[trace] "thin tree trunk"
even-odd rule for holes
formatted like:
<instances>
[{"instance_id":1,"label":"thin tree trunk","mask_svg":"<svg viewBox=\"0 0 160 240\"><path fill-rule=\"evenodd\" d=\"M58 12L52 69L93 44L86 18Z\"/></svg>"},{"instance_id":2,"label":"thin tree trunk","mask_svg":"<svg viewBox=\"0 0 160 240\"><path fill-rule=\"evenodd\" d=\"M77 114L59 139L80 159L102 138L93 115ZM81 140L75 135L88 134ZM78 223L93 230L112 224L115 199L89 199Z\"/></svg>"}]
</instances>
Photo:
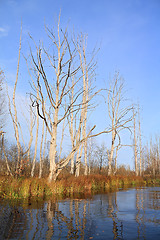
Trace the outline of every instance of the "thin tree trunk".
<instances>
[{"instance_id":1,"label":"thin tree trunk","mask_svg":"<svg viewBox=\"0 0 160 240\"><path fill-rule=\"evenodd\" d=\"M81 116L83 120L82 119L83 124L82 133L83 138L86 138L86 129L87 119L88 101L88 96L89 92L88 85L89 84L88 81L89 81L88 76L88 72L86 60L86 49L85 42L86 38L82 36L81 37L82 45L81 47L78 43L78 50L80 59L82 75L83 77L83 103L82 108L83 106L83 111L81 112ZM85 168L84 175L87 175L88 173L87 156L87 138L84 142L84 158Z\"/></svg>"},{"instance_id":2,"label":"thin tree trunk","mask_svg":"<svg viewBox=\"0 0 160 240\"><path fill-rule=\"evenodd\" d=\"M14 86L12 101L13 105L14 113L12 113L11 105L11 101L8 92L8 87L7 90L8 99L9 109L9 113L11 117L14 129L14 131L17 147L17 160L15 172L17 177L20 173L20 163L21 147L20 143L19 130L18 125L19 125L18 121L16 105L15 99L15 95L18 81L19 73L20 57L21 49L21 45L22 29L22 25L21 28L20 39L19 46L19 51L17 67L16 80Z\"/></svg>"},{"instance_id":3,"label":"thin tree trunk","mask_svg":"<svg viewBox=\"0 0 160 240\"><path fill-rule=\"evenodd\" d=\"M115 163L115 168L114 175L117 171L117 162L118 150L119 150L117 145L116 150Z\"/></svg>"},{"instance_id":4,"label":"thin tree trunk","mask_svg":"<svg viewBox=\"0 0 160 240\"><path fill-rule=\"evenodd\" d=\"M12 173L9 165L7 156L5 151L4 140L4 136L2 133L2 141L3 151L5 158L7 169L10 175L13 176L13 174Z\"/></svg>"},{"instance_id":5,"label":"thin tree trunk","mask_svg":"<svg viewBox=\"0 0 160 240\"><path fill-rule=\"evenodd\" d=\"M73 87L71 92L71 111L70 118L69 129L71 138L72 150L74 147L75 142L74 129L73 123L74 119L73 112L73 108L74 92L74 87ZM71 159L71 168L70 173L73 174L74 174L74 155ZM75 86L74 85L74 77L72 77L72 86ZM76 118L75 120L75 130L76 128Z\"/></svg>"},{"instance_id":6,"label":"thin tree trunk","mask_svg":"<svg viewBox=\"0 0 160 240\"><path fill-rule=\"evenodd\" d=\"M44 162L45 156L46 147L47 133L47 126L46 128L45 135L44 144L43 151L43 155L42 159Z\"/></svg>"},{"instance_id":7,"label":"thin tree trunk","mask_svg":"<svg viewBox=\"0 0 160 240\"><path fill-rule=\"evenodd\" d=\"M139 108L138 106L138 111L139 125L139 146L140 154L139 158L140 156L139 161L139 171L141 177L142 174L142 149L141 134L141 126L140 117Z\"/></svg>"},{"instance_id":8,"label":"thin tree trunk","mask_svg":"<svg viewBox=\"0 0 160 240\"><path fill-rule=\"evenodd\" d=\"M40 148L40 158L39 171L39 178L43 177L42 176L42 169L43 165L42 158L42 150L44 135L44 124L45 124L43 120L42 133L41 141Z\"/></svg>"},{"instance_id":9,"label":"thin tree trunk","mask_svg":"<svg viewBox=\"0 0 160 240\"><path fill-rule=\"evenodd\" d=\"M34 155L32 165L31 173L31 177L34 177L35 166L36 162L37 151L38 139L39 125L39 117L37 112L36 116L37 120L36 129L36 136L34 150ZM37 86L37 99L39 99L39 91ZM39 79L39 74L38 77Z\"/></svg>"},{"instance_id":10,"label":"thin tree trunk","mask_svg":"<svg viewBox=\"0 0 160 240\"><path fill-rule=\"evenodd\" d=\"M85 140L84 145L84 156L85 168L84 175L88 175L88 171L87 156L87 140ZM84 125L84 130L83 128L84 134L84 138L86 138L86 122L87 118L86 114L87 116L87 111L85 112Z\"/></svg>"},{"instance_id":11,"label":"thin tree trunk","mask_svg":"<svg viewBox=\"0 0 160 240\"><path fill-rule=\"evenodd\" d=\"M78 177L80 173L80 166L81 160L80 149L77 150L76 161L76 166L75 177ZM81 148L82 150L82 147Z\"/></svg>"},{"instance_id":12,"label":"thin tree trunk","mask_svg":"<svg viewBox=\"0 0 160 240\"><path fill-rule=\"evenodd\" d=\"M134 123L134 152L135 166L135 173L137 177L138 175L138 163L137 148L137 143L136 128L136 120L134 110L133 108Z\"/></svg>"},{"instance_id":13,"label":"thin tree trunk","mask_svg":"<svg viewBox=\"0 0 160 240\"><path fill-rule=\"evenodd\" d=\"M20 174L20 157L21 149L19 135L18 125L17 112L15 100L15 94L18 80L19 72L20 57L21 49L21 44L22 30L22 26L21 29L20 39L19 48L19 54L18 58L17 71L15 84L14 86L13 97L12 101L13 99L14 114L14 118L13 120L13 116L11 113L12 117L11 115L13 121L15 132L16 139L17 143L17 147L18 153L17 159L16 174Z\"/></svg>"},{"instance_id":14,"label":"thin tree trunk","mask_svg":"<svg viewBox=\"0 0 160 240\"><path fill-rule=\"evenodd\" d=\"M34 120L36 119L33 119L33 113L31 107L30 108L30 130L29 128L30 134L30 138L29 142L27 156L28 154L28 161L30 161L30 151L33 139L33 129L35 122Z\"/></svg>"},{"instance_id":15,"label":"thin tree trunk","mask_svg":"<svg viewBox=\"0 0 160 240\"><path fill-rule=\"evenodd\" d=\"M115 145L114 147L115 142L116 134L114 129L112 132L112 143L110 152L108 151L107 150L108 156L108 175L110 176L112 173L112 169L113 157L114 151Z\"/></svg>"},{"instance_id":16,"label":"thin tree trunk","mask_svg":"<svg viewBox=\"0 0 160 240\"><path fill-rule=\"evenodd\" d=\"M150 142L150 159L151 163L152 171L153 176L155 177L155 158L153 150L152 139L151 137Z\"/></svg>"}]
</instances>

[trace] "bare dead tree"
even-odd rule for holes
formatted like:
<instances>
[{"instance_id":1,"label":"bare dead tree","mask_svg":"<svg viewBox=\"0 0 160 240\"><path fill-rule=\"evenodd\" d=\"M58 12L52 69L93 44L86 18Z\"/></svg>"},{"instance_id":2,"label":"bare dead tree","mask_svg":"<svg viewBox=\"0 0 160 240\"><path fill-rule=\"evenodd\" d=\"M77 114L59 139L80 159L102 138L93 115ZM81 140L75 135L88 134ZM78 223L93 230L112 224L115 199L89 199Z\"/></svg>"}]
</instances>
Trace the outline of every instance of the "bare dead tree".
<instances>
[{"instance_id":1,"label":"bare dead tree","mask_svg":"<svg viewBox=\"0 0 160 240\"><path fill-rule=\"evenodd\" d=\"M142 152L143 154L142 148L142 144L141 127L140 115L139 104L137 107L137 111L133 106L133 131L134 135L133 144L134 156L135 172L136 176L140 175L140 176L142 175L142 171L144 171L144 166Z\"/></svg>"},{"instance_id":2,"label":"bare dead tree","mask_svg":"<svg viewBox=\"0 0 160 240\"><path fill-rule=\"evenodd\" d=\"M28 158L28 162L30 159L30 153L31 147L33 140L33 130L35 123L35 116L32 110L31 106L29 106L30 110L29 109L30 116L29 125L28 123L29 126L28 127L30 135L30 137L28 145L28 153L27 151Z\"/></svg>"},{"instance_id":3,"label":"bare dead tree","mask_svg":"<svg viewBox=\"0 0 160 240\"><path fill-rule=\"evenodd\" d=\"M11 169L9 165L8 159L6 153L4 143L4 134L3 132L1 136L2 138L2 146L4 155L7 168L8 173L12 176L13 176Z\"/></svg>"},{"instance_id":4,"label":"bare dead tree","mask_svg":"<svg viewBox=\"0 0 160 240\"><path fill-rule=\"evenodd\" d=\"M21 24L21 28L19 46L18 59L17 68L16 79L14 85L13 93L12 98L10 95L8 90L8 86L6 84L7 90L8 102L9 114L10 114L13 125L14 132L17 148L17 156L15 172L15 176L16 176L20 175L23 167L23 156L28 152L29 154L31 146L33 138L32 132L34 124L33 120L31 117L30 130L30 137L29 142L27 147L25 144L25 140L24 142L23 134L22 130L21 125L18 119L18 113L16 103L16 93L19 76L20 59L21 55L21 48L22 30L22 26ZM22 144L23 143L25 148L25 152ZM8 155L5 155L5 159L7 156ZM22 141L22 143L20 142ZM4 150L5 152L5 149Z\"/></svg>"},{"instance_id":5,"label":"bare dead tree","mask_svg":"<svg viewBox=\"0 0 160 240\"><path fill-rule=\"evenodd\" d=\"M73 109L74 93L74 87L73 87L71 91L70 102L71 100L71 113L68 117L67 119L68 121L69 130L71 141L72 149L74 148L75 144L76 128L76 119L77 121L76 115L77 113L74 114ZM71 168L70 173L73 174L74 174L74 155L71 159ZM74 77L72 77L72 85L74 86Z\"/></svg>"},{"instance_id":6,"label":"bare dead tree","mask_svg":"<svg viewBox=\"0 0 160 240\"><path fill-rule=\"evenodd\" d=\"M5 116L6 118L5 109L6 111L5 106L5 95L3 90L4 74L2 70L0 70L0 140L1 144L0 151L0 158L2 161L3 155L3 147L4 143L3 145L4 140L3 142L4 136L4 128L3 130L5 123Z\"/></svg>"},{"instance_id":7,"label":"bare dead tree","mask_svg":"<svg viewBox=\"0 0 160 240\"><path fill-rule=\"evenodd\" d=\"M81 69L83 78L83 109L81 117L83 118L82 134L83 138L86 138L87 132L87 116L88 110L90 106L90 103L92 99L96 94L97 93L93 92L92 81L95 75L95 69L96 65L95 56L95 52L92 53L91 58L88 62L87 59L87 51L86 53L87 45L87 38L85 35L81 34L77 41L77 44L76 44L78 51L79 56L80 64ZM84 143L84 156L85 168L84 175L87 175L88 173L87 153L87 139Z\"/></svg>"},{"instance_id":8,"label":"bare dead tree","mask_svg":"<svg viewBox=\"0 0 160 240\"><path fill-rule=\"evenodd\" d=\"M136 117L135 110L133 107L133 117L134 115L133 122L134 136L134 145L133 143L134 149L134 157L135 171L136 176L138 176L139 172L138 167L138 148L137 143L138 139L137 138L136 123Z\"/></svg>"},{"instance_id":9,"label":"bare dead tree","mask_svg":"<svg viewBox=\"0 0 160 240\"><path fill-rule=\"evenodd\" d=\"M33 141L33 132L36 120L36 116L31 105L31 103L27 97L25 102L24 100L22 107L23 105L23 108L21 108L21 112L26 122L26 127L28 128L29 136L29 141L27 146L26 143L23 137L23 135L22 130L20 125L19 125L21 133L22 141L25 148L25 150L27 154L27 159L28 163L30 162L31 158L31 148ZM34 145L36 147L37 147L35 143ZM29 113L29 117L27 116ZM25 111L23 110L24 108L25 110Z\"/></svg>"},{"instance_id":10,"label":"bare dead tree","mask_svg":"<svg viewBox=\"0 0 160 240\"><path fill-rule=\"evenodd\" d=\"M88 148L87 152L88 158L88 172L89 176L93 171L93 168L95 164L96 160L95 162L95 155L96 143L94 138L89 138L88 141L87 148Z\"/></svg>"},{"instance_id":11,"label":"bare dead tree","mask_svg":"<svg viewBox=\"0 0 160 240\"><path fill-rule=\"evenodd\" d=\"M93 98L97 95L99 91L97 92L94 91L93 81L95 76L95 72L96 64L95 57L96 53L95 48L92 53L88 57L87 50L87 36L82 34L81 33L74 41L75 46L78 52L79 59L80 63L80 68L82 76L83 92L82 102L82 106L79 119L80 119L80 121L74 120L79 123L78 132L77 130L78 135L72 139L77 141L81 136L82 134L82 138L86 138L87 132L87 127L88 111L94 108L95 106L91 102ZM76 160L76 166L75 176L79 176L81 157L82 159L82 153L84 153L84 159L85 167L84 174L86 175L88 174L87 149L87 138L86 140L83 144L83 149L82 147L77 151ZM73 168L73 163L72 166Z\"/></svg>"},{"instance_id":12,"label":"bare dead tree","mask_svg":"<svg viewBox=\"0 0 160 240\"><path fill-rule=\"evenodd\" d=\"M139 132L138 130L139 140L139 175L141 176L144 169L143 169L142 154L142 140L141 129L141 125L140 114L139 105L138 108L138 123L139 129L138 127Z\"/></svg>"},{"instance_id":13,"label":"bare dead tree","mask_svg":"<svg viewBox=\"0 0 160 240\"><path fill-rule=\"evenodd\" d=\"M43 163L42 154L42 149L44 137L44 126L45 124L43 120L42 133L40 147L40 159L39 166L40 164L39 171L39 178L43 177L42 176Z\"/></svg>"},{"instance_id":14,"label":"bare dead tree","mask_svg":"<svg viewBox=\"0 0 160 240\"><path fill-rule=\"evenodd\" d=\"M82 113L83 121L82 134L83 138L86 138L86 134L87 116L88 107L89 91L89 83L88 68L91 66L87 66L86 57L86 37L81 35L80 41L77 41L77 44L80 61L81 68L83 79L83 109ZM87 156L87 140L85 140L84 143L84 154L85 170L84 175L87 175L88 173ZM91 67L90 69L93 71L93 70Z\"/></svg>"},{"instance_id":15,"label":"bare dead tree","mask_svg":"<svg viewBox=\"0 0 160 240\"><path fill-rule=\"evenodd\" d=\"M96 147L95 154L99 169L99 173L103 172L102 171L102 169L107 163L108 158L107 153L106 147L104 143L103 143L99 146L97 145Z\"/></svg>"},{"instance_id":16,"label":"bare dead tree","mask_svg":"<svg viewBox=\"0 0 160 240\"><path fill-rule=\"evenodd\" d=\"M45 123L43 120L42 133L40 148L40 161L39 174L39 178L43 177L42 176L43 171L44 163L46 148L47 132L47 128L45 127Z\"/></svg>"},{"instance_id":17,"label":"bare dead tree","mask_svg":"<svg viewBox=\"0 0 160 240\"><path fill-rule=\"evenodd\" d=\"M121 139L121 132L127 130L131 131L131 126L130 124L133 118L132 111L133 107L131 106L126 106L126 102L124 89L124 80L119 76L119 72L116 72L113 81L111 82L110 87L108 93L108 112L109 118L111 123L109 129L111 132L111 145L109 149L107 150L108 156L108 175L111 175L112 171L112 167L115 151L117 156L117 152L121 147L122 146Z\"/></svg>"},{"instance_id":18,"label":"bare dead tree","mask_svg":"<svg viewBox=\"0 0 160 240\"><path fill-rule=\"evenodd\" d=\"M2 70L0 70L0 107L1 105L0 110L0 136L1 136L3 132L3 128L5 124L6 115L5 112L6 111L5 104L5 99L4 86L3 88L4 82L4 74Z\"/></svg>"},{"instance_id":19,"label":"bare dead tree","mask_svg":"<svg viewBox=\"0 0 160 240\"><path fill-rule=\"evenodd\" d=\"M34 147L34 154L32 163L31 176L32 177L34 177L34 173L36 161L37 151L38 142L39 126L39 118L38 113L37 111L36 118L36 135ZM39 98L39 90L37 85L36 89L37 95L37 102ZM37 82L39 82L39 78L40 76L38 72L38 77ZM42 131L42 138L41 144L42 146L43 133ZM40 165L41 167L41 163L40 161ZM41 161L41 156L40 159ZM40 66L40 63L39 64Z\"/></svg>"},{"instance_id":20,"label":"bare dead tree","mask_svg":"<svg viewBox=\"0 0 160 240\"><path fill-rule=\"evenodd\" d=\"M67 28L64 32L60 27L60 18L59 16L58 28L58 32L57 37L53 31L46 27L47 34L51 42L50 51L43 47L37 47L37 54L36 59L33 55L33 53L31 50L31 56L34 66L33 73L37 72L37 76L40 75L40 81L37 77L37 82L39 94L39 99L32 93L32 99L34 98L33 106L36 106L38 115L45 121L46 126L49 133L51 137L50 142L49 158L50 164L50 168L49 181L55 179L56 167L56 160L57 144L57 134L58 128L65 118L71 114L71 111L74 112L79 110L81 105L78 101L81 96L83 92L81 88L74 94L73 102L67 102L68 106L64 109L64 101L72 90L73 87L77 86L77 85L81 78L81 76L77 77L77 79L73 86L71 83L71 79L74 75L78 74L80 67L77 63L77 51L74 46L68 39ZM45 68L47 61L51 68L52 66L52 75L54 73L54 77L50 77L55 79L55 81L49 81ZM42 51L45 56L45 60L42 59ZM44 100L47 96L47 101L45 106ZM45 86L45 92L42 90ZM51 47L53 51L54 54L52 54Z\"/></svg>"},{"instance_id":21,"label":"bare dead tree","mask_svg":"<svg viewBox=\"0 0 160 240\"><path fill-rule=\"evenodd\" d=\"M19 48L19 53L18 58L17 69L16 80L14 86L13 95L12 100L13 108L12 110L11 104L11 100L8 91L8 87L7 89L7 93L9 105L9 111L12 121L14 129L15 137L17 145L18 156L17 157L16 175L20 174L21 163L20 158L21 152L22 150L20 142L19 125L20 127L19 121L18 123L17 111L15 99L16 95L16 90L18 81L19 73L20 58L21 52L21 44L22 30L22 26L21 29L20 37Z\"/></svg>"},{"instance_id":22,"label":"bare dead tree","mask_svg":"<svg viewBox=\"0 0 160 240\"><path fill-rule=\"evenodd\" d=\"M93 96L85 97L84 99L83 77L80 60L77 46L72 39L69 38L67 30L63 31L60 27L60 15L57 28L57 35L53 30L46 27L46 33L50 42L48 48L44 47L44 43L38 46L34 43L36 50L36 55L34 55L32 50L30 51L31 61L31 65L32 67L30 71L36 82L32 86L34 92L31 93L32 102L32 106L36 107L39 117L44 121L50 136L50 146L49 153L50 171L48 181L55 180L64 167L67 165L77 151L91 135L91 130L87 135L81 134L82 127L84 130L84 122L85 114L80 114L80 124L78 124L78 128L76 135L77 140L68 155L64 159L60 159L56 162L58 138L58 129L63 127L63 121L73 114L75 115L83 112L88 103ZM35 86L38 86L39 98L37 98ZM70 96L73 89L75 90L71 100ZM87 64L86 63L84 71L86 71ZM95 126L90 129L93 130Z\"/></svg>"},{"instance_id":23,"label":"bare dead tree","mask_svg":"<svg viewBox=\"0 0 160 240\"><path fill-rule=\"evenodd\" d=\"M143 172L148 175L148 174L155 177L157 175L159 175L160 155L159 147L160 143L159 137L157 136L155 136L155 140L151 135L149 143L147 140L147 144L142 148L144 148L143 155L143 162L144 167L143 168Z\"/></svg>"},{"instance_id":24,"label":"bare dead tree","mask_svg":"<svg viewBox=\"0 0 160 240\"><path fill-rule=\"evenodd\" d=\"M87 139L96 137L102 134L107 134L111 132L110 130L106 131L104 131L94 134L92 134L92 132L96 127L96 125L94 125L90 130L87 135L86 138L83 138L78 141L77 141L75 146L70 152L67 157L56 165L56 176L55 174L56 178L55 178L56 180L58 176L65 166L67 166L67 165L70 161L71 157L72 158L76 151L78 151L80 147L81 147L85 140L87 140Z\"/></svg>"},{"instance_id":25,"label":"bare dead tree","mask_svg":"<svg viewBox=\"0 0 160 240\"><path fill-rule=\"evenodd\" d=\"M157 163L157 173L160 174L160 140L159 136L156 136L156 149ZM143 173L144 171L144 164L142 160L143 165L142 163L143 167Z\"/></svg>"}]
</instances>

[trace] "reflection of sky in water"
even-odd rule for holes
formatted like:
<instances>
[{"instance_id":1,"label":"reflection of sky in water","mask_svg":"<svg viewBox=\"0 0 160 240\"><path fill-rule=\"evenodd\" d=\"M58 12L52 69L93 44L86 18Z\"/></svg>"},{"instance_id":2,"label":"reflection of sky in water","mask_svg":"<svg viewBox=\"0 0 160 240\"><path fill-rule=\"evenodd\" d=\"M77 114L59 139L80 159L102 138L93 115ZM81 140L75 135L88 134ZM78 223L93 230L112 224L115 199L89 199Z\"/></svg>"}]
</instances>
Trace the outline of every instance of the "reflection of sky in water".
<instances>
[{"instance_id":1,"label":"reflection of sky in water","mask_svg":"<svg viewBox=\"0 0 160 240\"><path fill-rule=\"evenodd\" d=\"M31 202L29 206L24 208L21 206L11 207L0 205L0 223L3 223L3 229L0 227L1 240L4 236L8 239L87 239L153 239L157 239L160 235L160 187L155 187L153 188L145 188L133 189L105 194L93 195L91 199L70 199L58 201L49 200L39 206L39 205Z\"/></svg>"},{"instance_id":2,"label":"reflection of sky in water","mask_svg":"<svg viewBox=\"0 0 160 240\"><path fill-rule=\"evenodd\" d=\"M118 192L117 194L118 210L118 217L121 219L129 221L135 220L135 213L136 197L136 191L134 188L133 190L123 191Z\"/></svg>"}]
</instances>

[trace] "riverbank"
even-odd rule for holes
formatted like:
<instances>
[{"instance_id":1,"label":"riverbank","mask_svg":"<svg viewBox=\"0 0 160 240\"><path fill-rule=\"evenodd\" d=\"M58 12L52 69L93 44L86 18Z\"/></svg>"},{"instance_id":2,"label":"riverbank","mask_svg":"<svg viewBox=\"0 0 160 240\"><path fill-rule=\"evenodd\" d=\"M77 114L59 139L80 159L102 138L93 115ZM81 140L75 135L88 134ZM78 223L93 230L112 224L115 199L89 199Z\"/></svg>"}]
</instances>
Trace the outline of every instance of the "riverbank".
<instances>
[{"instance_id":1,"label":"riverbank","mask_svg":"<svg viewBox=\"0 0 160 240\"><path fill-rule=\"evenodd\" d=\"M100 175L91 175L89 176L81 176L77 178L70 176L60 179L55 182L48 183L46 178L39 179L37 178L18 178L18 179L6 176L0 177L0 198L20 199L29 198L42 198L44 199L49 196L61 195L71 197L75 194L79 193L80 194L84 194L98 192L106 192L111 191L115 189L128 187L149 186L160 185L160 178L153 178L149 176L147 177L125 176L109 176L111 177Z\"/></svg>"}]
</instances>

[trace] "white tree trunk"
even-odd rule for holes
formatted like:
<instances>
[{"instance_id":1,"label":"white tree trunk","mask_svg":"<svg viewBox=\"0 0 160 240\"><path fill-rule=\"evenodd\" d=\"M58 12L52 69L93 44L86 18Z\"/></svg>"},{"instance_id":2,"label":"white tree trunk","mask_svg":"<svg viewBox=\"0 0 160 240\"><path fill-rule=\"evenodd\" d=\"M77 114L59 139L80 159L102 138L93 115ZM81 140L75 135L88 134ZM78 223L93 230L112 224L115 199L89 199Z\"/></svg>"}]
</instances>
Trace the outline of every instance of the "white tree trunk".
<instances>
[{"instance_id":1,"label":"white tree trunk","mask_svg":"<svg viewBox=\"0 0 160 240\"><path fill-rule=\"evenodd\" d=\"M80 149L77 150L76 160L76 164L75 177L78 177L80 173L80 166L81 160Z\"/></svg>"},{"instance_id":2,"label":"white tree trunk","mask_svg":"<svg viewBox=\"0 0 160 240\"><path fill-rule=\"evenodd\" d=\"M41 139L40 150L40 157L39 170L39 178L43 177L42 176L42 170L43 164L42 160L43 162L42 155L42 150L44 135L44 122L43 120L42 133Z\"/></svg>"},{"instance_id":3,"label":"white tree trunk","mask_svg":"<svg viewBox=\"0 0 160 240\"><path fill-rule=\"evenodd\" d=\"M142 148L141 133L141 126L140 117L139 108L138 106L138 111L139 125L139 149L140 153L139 158L139 173L141 177L142 174Z\"/></svg>"},{"instance_id":4,"label":"white tree trunk","mask_svg":"<svg viewBox=\"0 0 160 240\"><path fill-rule=\"evenodd\" d=\"M55 111L54 122L52 126L52 134L50 142L49 158L50 166L50 170L48 179L50 183L52 180L56 180L56 160L57 144L57 130L58 114L58 108L56 108Z\"/></svg>"},{"instance_id":5,"label":"white tree trunk","mask_svg":"<svg viewBox=\"0 0 160 240\"><path fill-rule=\"evenodd\" d=\"M137 177L138 175L138 160L137 151L138 153L137 148L137 143L136 128L136 120L134 110L133 108L134 123L134 151L135 165L135 173Z\"/></svg>"},{"instance_id":6,"label":"white tree trunk","mask_svg":"<svg viewBox=\"0 0 160 240\"><path fill-rule=\"evenodd\" d=\"M37 112L37 121L36 132L36 136L34 148L34 155L32 165L31 173L31 177L34 177L35 166L36 162L37 151L38 139L39 125L39 117Z\"/></svg>"}]
</instances>

